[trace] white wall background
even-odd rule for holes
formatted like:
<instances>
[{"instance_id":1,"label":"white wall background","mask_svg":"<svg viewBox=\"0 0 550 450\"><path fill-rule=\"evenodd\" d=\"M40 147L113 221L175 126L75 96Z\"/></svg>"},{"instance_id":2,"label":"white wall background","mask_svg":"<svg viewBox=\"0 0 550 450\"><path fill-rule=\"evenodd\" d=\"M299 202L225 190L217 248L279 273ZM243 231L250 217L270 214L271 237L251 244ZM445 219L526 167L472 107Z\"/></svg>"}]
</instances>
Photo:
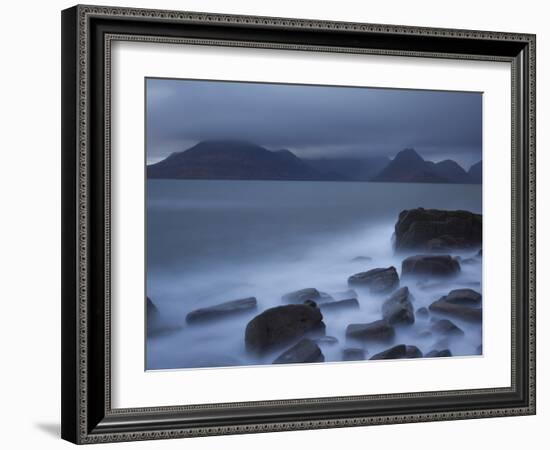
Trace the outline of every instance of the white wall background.
<instances>
[{"instance_id":1,"label":"white wall background","mask_svg":"<svg viewBox=\"0 0 550 450\"><path fill-rule=\"evenodd\" d=\"M32 1L4 4L2 9L0 91L1 130L0 141L2 217L0 223L1 298L0 329L0 445L6 449L29 448L67 448L71 445L59 439L60 366L60 10L73 5L71 1L53 0L46 2ZM114 5L277 16L523 32L530 32L538 35L538 209L538 318L538 416L509 418L251 435L119 444L117 448L167 448L210 449L223 447L230 449L269 449L314 447L320 449L352 446L360 448L458 449L491 447L501 449L526 447L543 448L546 437L545 428L550 422L550 392L547 385L549 356L546 343L550 341L550 328L543 327L550 310L545 299L550 293L544 277L550 270L545 250L550 249L548 233L550 214L544 195L550 188L550 179L541 176L550 166L547 150L550 140L546 126L550 119L550 89L545 81L550 78L550 32L545 2L533 0L515 1L482 1L463 0L458 2L390 0L374 2L343 0L336 2L285 0L254 1L250 0L158 0L110 0L106 4Z\"/></svg>"}]
</instances>

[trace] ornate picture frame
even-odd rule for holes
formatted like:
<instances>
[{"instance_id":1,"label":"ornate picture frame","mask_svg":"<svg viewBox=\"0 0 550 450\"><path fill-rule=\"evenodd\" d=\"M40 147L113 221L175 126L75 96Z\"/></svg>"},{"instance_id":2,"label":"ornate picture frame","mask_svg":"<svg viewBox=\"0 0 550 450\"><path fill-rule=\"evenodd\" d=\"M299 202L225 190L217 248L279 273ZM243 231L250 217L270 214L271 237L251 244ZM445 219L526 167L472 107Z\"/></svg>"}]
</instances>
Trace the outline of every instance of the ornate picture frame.
<instances>
[{"instance_id":1,"label":"ornate picture frame","mask_svg":"<svg viewBox=\"0 0 550 450\"><path fill-rule=\"evenodd\" d=\"M524 34L295 19L228 15L78 5L62 12L62 438L78 444L371 425L535 414L535 35ZM111 319L111 128L110 123L111 79L111 45L118 41L130 41L208 46L310 51L320 52L506 62L511 65L512 207L510 214L512 230L511 386L478 389L290 399L247 402L118 408L112 407Z\"/></svg>"}]
</instances>

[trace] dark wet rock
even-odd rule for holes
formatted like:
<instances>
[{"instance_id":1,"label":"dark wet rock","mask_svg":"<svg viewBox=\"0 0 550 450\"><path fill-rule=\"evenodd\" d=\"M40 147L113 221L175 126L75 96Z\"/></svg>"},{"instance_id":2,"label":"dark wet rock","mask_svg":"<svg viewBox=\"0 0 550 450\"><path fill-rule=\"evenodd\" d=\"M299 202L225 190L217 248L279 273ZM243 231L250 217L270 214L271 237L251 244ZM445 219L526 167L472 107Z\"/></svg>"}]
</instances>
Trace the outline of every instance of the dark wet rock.
<instances>
[{"instance_id":1,"label":"dark wet rock","mask_svg":"<svg viewBox=\"0 0 550 450\"><path fill-rule=\"evenodd\" d=\"M348 278L348 284L351 286L356 286L368 288L373 293L387 293L397 288L399 284L399 278L395 267L392 266L387 268L376 268L365 272L361 272L353 275Z\"/></svg>"},{"instance_id":2,"label":"dark wet rock","mask_svg":"<svg viewBox=\"0 0 550 450\"><path fill-rule=\"evenodd\" d=\"M266 310L251 320L246 327L245 336L245 342L247 350L260 353L279 347L307 334L317 334L324 335L325 326L322 321L323 317L319 308L314 307L302 304L303 305L287 305L271 308Z\"/></svg>"},{"instance_id":3,"label":"dark wet rock","mask_svg":"<svg viewBox=\"0 0 550 450\"><path fill-rule=\"evenodd\" d=\"M393 339L395 335L395 331L392 325L384 320L380 320L369 323L363 324L349 324L346 330L346 337L351 338L368 341L380 341L385 342Z\"/></svg>"},{"instance_id":4,"label":"dark wet rock","mask_svg":"<svg viewBox=\"0 0 550 450\"><path fill-rule=\"evenodd\" d=\"M429 309L434 312L451 316L465 320L476 322L480 322L482 320L481 295L477 292L471 289L460 289L451 291L447 296L444 296L430 305Z\"/></svg>"},{"instance_id":5,"label":"dark wet rock","mask_svg":"<svg viewBox=\"0 0 550 450\"><path fill-rule=\"evenodd\" d=\"M371 262L372 260L372 258L367 256L357 256L350 261L355 262Z\"/></svg>"},{"instance_id":6,"label":"dark wet rock","mask_svg":"<svg viewBox=\"0 0 550 450\"><path fill-rule=\"evenodd\" d=\"M374 360L393 359L416 358L420 358L423 356L422 353L416 346L399 344L386 350L376 354L369 359Z\"/></svg>"},{"instance_id":7,"label":"dark wet rock","mask_svg":"<svg viewBox=\"0 0 550 450\"><path fill-rule=\"evenodd\" d=\"M382 306L382 314L384 319L391 325L400 324L413 324L415 321L413 306L411 302L412 296L409 291L408 287L402 287L386 300L384 302Z\"/></svg>"},{"instance_id":8,"label":"dark wet rock","mask_svg":"<svg viewBox=\"0 0 550 450\"><path fill-rule=\"evenodd\" d=\"M307 300L315 301L317 303L334 300L329 294L319 291L314 288L306 288L291 292L290 292L282 296L283 302L288 303L294 303L296 304L303 303Z\"/></svg>"},{"instance_id":9,"label":"dark wet rock","mask_svg":"<svg viewBox=\"0 0 550 450\"><path fill-rule=\"evenodd\" d=\"M449 255L415 255L404 259L402 263L402 277L413 276L424 278L437 278L448 277L456 275L460 272L460 265L458 261Z\"/></svg>"},{"instance_id":10,"label":"dark wet rock","mask_svg":"<svg viewBox=\"0 0 550 450\"><path fill-rule=\"evenodd\" d=\"M419 280L416 284L417 287L422 290L427 291L435 290L448 289L450 283L446 282L433 282L426 280ZM465 286L474 287L480 287L481 283L478 281L461 281L459 285Z\"/></svg>"},{"instance_id":11,"label":"dark wet rock","mask_svg":"<svg viewBox=\"0 0 550 450\"><path fill-rule=\"evenodd\" d=\"M454 323L447 319L440 319L433 323L431 327L431 330L436 333L449 335L462 336L464 335L464 331L454 324Z\"/></svg>"},{"instance_id":12,"label":"dark wet rock","mask_svg":"<svg viewBox=\"0 0 550 450\"><path fill-rule=\"evenodd\" d=\"M299 290L290 292L282 296L282 300L287 303L302 303L307 300L311 300L315 301L321 298L321 294L317 289L313 288L305 288Z\"/></svg>"},{"instance_id":13,"label":"dark wet rock","mask_svg":"<svg viewBox=\"0 0 550 450\"><path fill-rule=\"evenodd\" d=\"M453 356L452 355L451 351L449 349L445 349L443 350L432 350L425 355L426 358L449 357Z\"/></svg>"},{"instance_id":14,"label":"dark wet rock","mask_svg":"<svg viewBox=\"0 0 550 450\"><path fill-rule=\"evenodd\" d=\"M305 302L304 300L304 305L310 306L311 307L316 308L318 307L317 303L311 300L306 300Z\"/></svg>"},{"instance_id":15,"label":"dark wet rock","mask_svg":"<svg viewBox=\"0 0 550 450\"><path fill-rule=\"evenodd\" d=\"M425 307L421 307L416 310L416 315L420 317L426 318L429 316L429 312L427 308Z\"/></svg>"},{"instance_id":16,"label":"dark wet rock","mask_svg":"<svg viewBox=\"0 0 550 450\"><path fill-rule=\"evenodd\" d=\"M366 356L366 353L364 349L358 348L345 348L342 352L342 360L345 361L356 361L365 360Z\"/></svg>"},{"instance_id":17,"label":"dark wet rock","mask_svg":"<svg viewBox=\"0 0 550 450\"><path fill-rule=\"evenodd\" d=\"M476 256L481 258L482 256L482 249L479 249L478 254L477 252Z\"/></svg>"},{"instance_id":18,"label":"dark wet rock","mask_svg":"<svg viewBox=\"0 0 550 450\"><path fill-rule=\"evenodd\" d=\"M482 215L464 211L453 211L418 208L417 209L405 210L400 213L395 228L395 247L396 251L410 250L447 251L451 249L474 247L480 247L482 239Z\"/></svg>"},{"instance_id":19,"label":"dark wet rock","mask_svg":"<svg viewBox=\"0 0 550 450\"><path fill-rule=\"evenodd\" d=\"M320 345L334 345L338 344L339 341L336 337L332 336L324 336L317 338L313 339L313 341Z\"/></svg>"},{"instance_id":20,"label":"dark wet rock","mask_svg":"<svg viewBox=\"0 0 550 450\"><path fill-rule=\"evenodd\" d=\"M197 309L187 314L186 319L187 324L216 320L237 315L255 310L257 307L257 301L255 297L250 297L248 298L240 299L227 302L208 307Z\"/></svg>"},{"instance_id":21,"label":"dark wet rock","mask_svg":"<svg viewBox=\"0 0 550 450\"><path fill-rule=\"evenodd\" d=\"M355 298L349 298L351 299L346 299L330 302L324 303L320 305L320 309L324 312L339 311L349 309L359 309L359 301Z\"/></svg>"},{"instance_id":22,"label":"dark wet rock","mask_svg":"<svg viewBox=\"0 0 550 450\"><path fill-rule=\"evenodd\" d=\"M320 348L316 343L309 339L306 338L301 340L296 344L287 350L274 360L272 364L282 364L303 363L324 362L325 358Z\"/></svg>"}]
</instances>

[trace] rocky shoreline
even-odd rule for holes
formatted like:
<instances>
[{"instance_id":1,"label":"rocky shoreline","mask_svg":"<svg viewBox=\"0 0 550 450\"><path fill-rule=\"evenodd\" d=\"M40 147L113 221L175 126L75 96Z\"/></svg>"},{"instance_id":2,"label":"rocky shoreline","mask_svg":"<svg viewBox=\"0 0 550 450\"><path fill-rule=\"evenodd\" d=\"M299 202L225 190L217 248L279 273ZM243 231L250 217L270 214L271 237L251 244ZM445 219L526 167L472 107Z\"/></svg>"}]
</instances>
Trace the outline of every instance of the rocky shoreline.
<instances>
[{"instance_id":1,"label":"rocky shoreline","mask_svg":"<svg viewBox=\"0 0 550 450\"><path fill-rule=\"evenodd\" d=\"M242 317L246 319L242 331L244 349L250 356L269 360L274 364L319 363L326 360L323 350L340 343L337 337L327 335L326 328L343 313L356 314L359 319L364 308L378 311L376 320L368 322L350 321L345 328L345 343L341 343L341 361L453 357L449 344L451 340L465 339L463 322L478 324L482 321L482 295L474 289L476 281L458 281L464 265L481 263L481 215L463 211L425 210L419 208L400 212L396 225L393 243L395 256L403 255L400 267L376 267L376 261L372 257L362 255L351 259L355 266L365 265L367 270L350 274L347 279L343 278L340 292L324 292L312 286L289 292L281 292L280 304L258 312L261 296L236 299L191 311L185 317L186 327L196 327ZM149 336L163 330L159 322L159 309L152 299L147 298L147 326ZM408 330L408 336L415 336L421 340L427 338L438 339L424 354L414 342L396 342L398 331ZM429 290L446 288L446 294L434 296ZM459 285L457 289L447 288L452 283ZM481 353L481 341L478 348Z\"/></svg>"}]
</instances>

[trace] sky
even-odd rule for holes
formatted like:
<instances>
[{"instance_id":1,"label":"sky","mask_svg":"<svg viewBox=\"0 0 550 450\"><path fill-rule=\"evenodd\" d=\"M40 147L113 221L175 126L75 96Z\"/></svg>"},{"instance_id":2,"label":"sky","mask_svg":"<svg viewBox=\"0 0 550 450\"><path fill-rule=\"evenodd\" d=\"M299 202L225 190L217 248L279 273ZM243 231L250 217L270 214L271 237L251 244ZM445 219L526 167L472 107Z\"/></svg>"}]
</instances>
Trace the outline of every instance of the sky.
<instances>
[{"instance_id":1,"label":"sky","mask_svg":"<svg viewBox=\"0 0 550 450\"><path fill-rule=\"evenodd\" d=\"M482 141L482 93L372 88L364 87L345 87L165 79L147 78L146 83L147 164L156 162L175 152L182 151L203 140L222 139L234 139L250 141L271 150L288 149L301 158L361 158L373 156L393 156L403 148L413 148L426 159L437 162L446 159L454 159L466 169L481 159Z\"/></svg>"}]
</instances>

